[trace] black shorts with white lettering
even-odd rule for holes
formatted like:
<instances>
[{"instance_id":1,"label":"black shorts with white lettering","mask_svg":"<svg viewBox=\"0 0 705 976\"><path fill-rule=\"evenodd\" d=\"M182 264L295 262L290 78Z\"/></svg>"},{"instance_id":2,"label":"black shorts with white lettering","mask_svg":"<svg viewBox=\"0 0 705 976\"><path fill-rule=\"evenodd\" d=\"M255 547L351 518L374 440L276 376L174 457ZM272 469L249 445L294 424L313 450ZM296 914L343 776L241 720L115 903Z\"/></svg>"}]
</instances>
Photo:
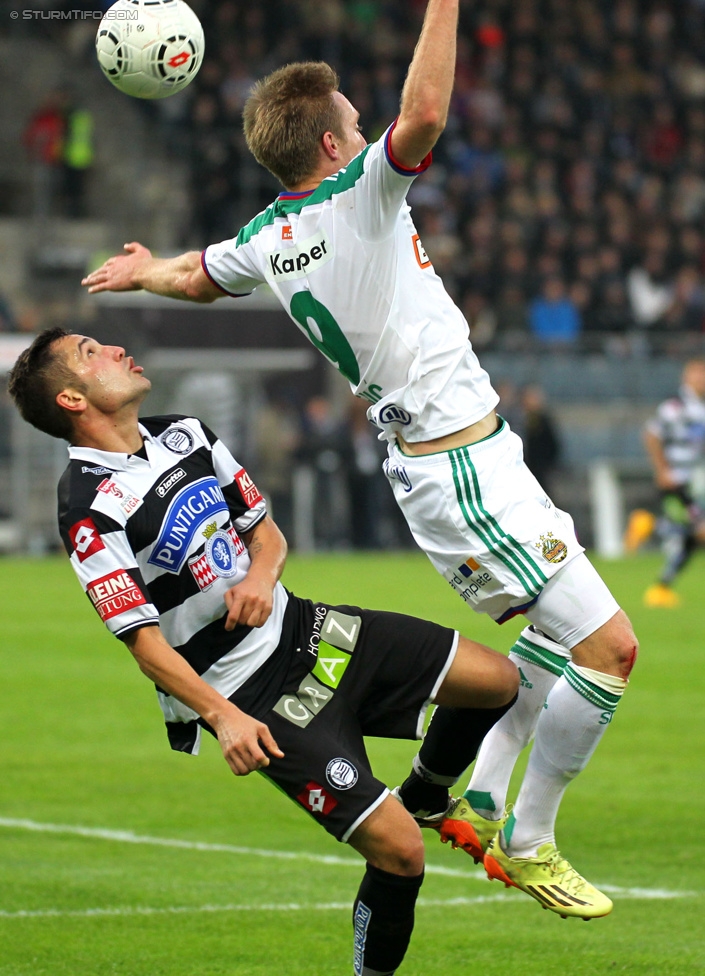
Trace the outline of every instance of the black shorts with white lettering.
<instances>
[{"instance_id":1,"label":"black shorts with white lettering","mask_svg":"<svg viewBox=\"0 0 705 976\"><path fill-rule=\"evenodd\" d=\"M362 736L414 739L421 737L424 708L437 691L452 660L458 638L453 630L416 618L388 612L364 610L357 607L316 604L290 595L287 611L289 639L230 700L266 723L285 756L282 760L272 756L264 773L338 839L345 842L353 831L386 796L386 786L372 775ZM269 696L262 695L268 683ZM284 677L281 664L287 665Z\"/></svg>"}]
</instances>

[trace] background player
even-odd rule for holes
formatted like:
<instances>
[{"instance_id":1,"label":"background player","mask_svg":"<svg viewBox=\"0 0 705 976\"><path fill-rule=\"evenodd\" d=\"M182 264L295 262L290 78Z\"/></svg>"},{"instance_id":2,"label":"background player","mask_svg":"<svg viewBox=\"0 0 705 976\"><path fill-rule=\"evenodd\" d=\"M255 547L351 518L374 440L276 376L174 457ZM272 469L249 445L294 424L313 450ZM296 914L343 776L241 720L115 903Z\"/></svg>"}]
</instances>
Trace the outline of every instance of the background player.
<instances>
[{"instance_id":1,"label":"background player","mask_svg":"<svg viewBox=\"0 0 705 976\"><path fill-rule=\"evenodd\" d=\"M691 359L684 367L679 395L661 403L644 430L644 442L654 473L654 481L661 498L661 516L657 524L666 558L658 582L649 587L644 595L645 605L651 607L677 607L681 599L672 588L673 581L690 559L698 544L705 543L705 514L694 498L692 481L695 470L705 457L705 359ZM652 514L638 509L632 513L626 536L627 547L634 550L651 535L655 522Z\"/></svg>"},{"instance_id":2,"label":"background player","mask_svg":"<svg viewBox=\"0 0 705 976\"><path fill-rule=\"evenodd\" d=\"M423 878L423 848L417 823L371 773L362 734L418 739L426 706L432 699L450 708L438 708L420 752L433 770L438 759L462 773L487 730L508 708L519 684L516 668L503 656L435 624L401 615L311 603L287 592L279 581L287 548L252 480L220 442L196 417L154 417L138 422L138 410L151 385L125 350L57 329L43 332L21 356L10 374L10 391L24 417L47 433L70 440L70 463L59 485L59 526L75 572L107 628L127 644L143 672L156 684L172 748L197 753L202 727L217 736L227 763L237 776L260 769L339 840L349 842L369 863L354 907L356 976L393 973L401 962L411 936L416 898ZM463 739L449 738L443 722L447 712L463 724Z\"/></svg>"},{"instance_id":3,"label":"background player","mask_svg":"<svg viewBox=\"0 0 705 976\"><path fill-rule=\"evenodd\" d=\"M421 33L403 89L400 114L380 140L368 146L360 130L357 111L339 90L337 75L325 64L288 65L256 85L244 109L245 135L255 157L281 180L287 191L231 240L169 260L157 260L136 242L83 280L89 291L145 289L176 298L208 302L225 295L244 295L266 280L298 326L350 382L354 393L371 403L369 416L389 443L386 472L415 539L447 581L475 609L501 622L523 612L538 630L525 632L511 654L535 675L522 686L519 702L488 738L469 791L448 819L460 821L454 839L476 857L479 850L491 875L517 886L562 915L570 894L576 914L601 915L612 909L610 900L581 878L555 848L555 820L564 789L591 757L625 689L638 647L631 625L584 554L569 516L557 510L523 462L521 441L495 413L498 398L469 344L467 323L446 292L423 249L405 201L411 181L430 165L432 150L445 125L454 80L458 0L429 0ZM401 788L401 798L413 813L442 813L450 772L436 782L419 758L413 775ZM511 818L504 811L509 773L536 729L535 747Z\"/></svg>"}]
</instances>

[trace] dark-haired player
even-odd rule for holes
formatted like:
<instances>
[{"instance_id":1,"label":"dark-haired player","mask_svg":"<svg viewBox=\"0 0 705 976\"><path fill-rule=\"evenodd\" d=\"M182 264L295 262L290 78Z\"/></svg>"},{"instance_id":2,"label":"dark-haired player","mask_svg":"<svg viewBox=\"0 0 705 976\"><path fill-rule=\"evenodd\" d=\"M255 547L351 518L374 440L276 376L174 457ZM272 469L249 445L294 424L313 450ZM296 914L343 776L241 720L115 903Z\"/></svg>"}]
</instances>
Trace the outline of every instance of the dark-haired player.
<instances>
[{"instance_id":1,"label":"dark-haired player","mask_svg":"<svg viewBox=\"0 0 705 976\"><path fill-rule=\"evenodd\" d=\"M455 780L473 759L483 736L515 699L519 674L508 658L436 624L397 614L315 603L292 595L279 583L287 547L252 479L205 424L190 416L137 418L151 383L123 349L59 330L43 332L20 357L11 372L9 390L23 417L43 431L69 440L69 465L59 484L59 526L72 566L89 598L109 631L126 643L143 671L156 685L172 748L197 753L202 728L216 735L228 765L237 776L259 769L339 841L347 842L367 859L367 869L354 907L355 976L391 975L401 963L411 936L416 898L423 879L424 853L418 824L370 770L362 735L419 738L427 704L439 704L419 754L426 768L442 779ZM435 786L443 812L449 803L448 787ZM444 815L434 823L443 832Z\"/></svg>"}]
</instances>

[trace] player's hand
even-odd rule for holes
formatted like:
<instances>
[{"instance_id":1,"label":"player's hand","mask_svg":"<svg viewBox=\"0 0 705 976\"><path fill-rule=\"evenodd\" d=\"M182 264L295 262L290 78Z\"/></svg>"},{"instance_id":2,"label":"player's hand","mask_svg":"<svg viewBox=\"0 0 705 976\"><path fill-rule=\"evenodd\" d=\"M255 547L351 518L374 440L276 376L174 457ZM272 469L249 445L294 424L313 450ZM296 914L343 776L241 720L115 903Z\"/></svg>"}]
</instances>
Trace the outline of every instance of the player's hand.
<instances>
[{"instance_id":1,"label":"player's hand","mask_svg":"<svg viewBox=\"0 0 705 976\"><path fill-rule=\"evenodd\" d=\"M215 729L225 759L235 775L246 775L253 771L268 766L270 762L268 753L279 758L284 756L270 732L266 724L246 714L233 706L232 710L219 721Z\"/></svg>"},{"instance_id":2,"label":"player's hand","mask_svg":"<svg viewBox=\"0 0 705 976\"><path fill-rule=\"evenodd\" d=\"M261 627L267 620L272 612L273 602L273 587L271 581L256 577L250 572L243 581L226 592L224 598L229 612L224 626L227 631L233 630L237 624L253 627Z\"/></svg>"},{"instance_id":3,"label":"player's hand","mask_svg":"<svg viewBox=\"0 0 705 976\"><path fill-rule=\"evenodd\" d=\"M136 273L142 264L152 260L151 251L135 241L124 245L125 253L111 257L99 268L92 272L83 279L81 284L87 288L89 293L95 293L103 291L119 291L140 290L141 286L136 283Z\"/></svg>"}]
</instances>

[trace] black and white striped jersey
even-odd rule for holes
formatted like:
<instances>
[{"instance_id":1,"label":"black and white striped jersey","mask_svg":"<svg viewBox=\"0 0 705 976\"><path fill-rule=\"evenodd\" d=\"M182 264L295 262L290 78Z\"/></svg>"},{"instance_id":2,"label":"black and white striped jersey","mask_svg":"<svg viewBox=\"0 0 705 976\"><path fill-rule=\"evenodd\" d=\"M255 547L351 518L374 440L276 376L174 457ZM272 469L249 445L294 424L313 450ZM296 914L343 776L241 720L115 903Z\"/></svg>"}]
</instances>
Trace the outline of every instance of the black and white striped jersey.
<instances>
[{"instance_id":1,"label":"black and white striped jersey","mask_svg":"<svg viewBox=\"0 0 705 976\"><path fill-rule=\"evenodd\" d=\"M239 626L226 632L224 593L243 579L251 564L243 538L266 514L265 503L249 475L211 431L196 418L175 416L144 418L139 425L145 443L139 453L129 455L73 446L69 448L70 463L59 483L59 526L71 563L89 599L108 629L119 639L140 627L159 624L167 640L205 680L227 698L268 659L279 643L288 595L280 583L275 587L273 612L262 628ZM166 722L191 722L197 715L174 698L158 692Z\"/></svg>"},{"instance_id":2,"label":"black and white striped jersey","mask_svg":"<svg viewBox=\"0 0 705 976\"><path fill-rule=\"evenodd\" d=\"M646 425L646 429L660 439L666 461L678 485L685 486L690 482L695 468L705 460L705 403L686 385L681 388L679 396L665 401L660 404L656 413Z\"/></svg>"}]
</instances>

